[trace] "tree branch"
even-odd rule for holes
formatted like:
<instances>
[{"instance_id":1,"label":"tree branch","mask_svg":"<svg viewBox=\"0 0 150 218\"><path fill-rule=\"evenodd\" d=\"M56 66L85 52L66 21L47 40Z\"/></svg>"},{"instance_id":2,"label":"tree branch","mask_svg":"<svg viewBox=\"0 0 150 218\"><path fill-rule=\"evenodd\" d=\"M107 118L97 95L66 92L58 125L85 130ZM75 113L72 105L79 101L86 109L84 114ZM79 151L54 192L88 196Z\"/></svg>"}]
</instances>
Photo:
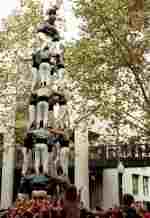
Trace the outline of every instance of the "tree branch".
<instances>
[{"instance_id":1,"label":"tree branch","mask_svg":"<svg viewBox=\"0 0 150 218\"><path fill-rule=\"evenodd\" d=\"M75 124L74 128L83 120L87 118L99 109L101 105L101 103L100 103L97 105L85 115L84 115L81 117L76 121L75 120Z\"/></svg>"},{"instance_id":2,"label":"tree branch","mask_svg":"<svg viewBox=\"0 0 150 218\"><path fill-rule=\"evenodd\" d=\"M133 65L131 66L126 57L126 54L124 52L122 47L126 47L124 48L129 51L129 48L127 46L123 45L121 41L120 40L117 35L114 35L111 29L105 21L104 17L101 15L100 14L101 20L102 18L103 23L105 26L107 31L113 40L115 44L116 43L118 45L121 52L123 58L124 58L127 65L134 75L138 85L139 85L144 98L146 103L147 103L148 106L150 106L150 102L148 96L147 98L146 92L144 88L143 84L140 79L138 73L137 75L137 70L136 66Z\"/></svg>"},{"instance_id":3,"label":"tree branch","mask_svg":"<svg viewBox=\"0 0 150 218\"><path fill-rule=\"evenodd\" d=\"M130 124L136 126L134 127L138 128L143 131L147 134L150 135L150 131L149 131L147 126L144 126L146 125L132 115L127 112L124 111L124 114L121 115L125 116L126 115L125 114L130 117L136 121L137 121L136 123L132 121L126 119L126 117L125 117L126 121L130 123ZM99 109L101 105L101 103L97 105L85 115L79 118L75 123L74 129L75 127L76 129L76 127L81 121L85 119L91 115ZM116 113L116 111L118 114L118 111L117 111L114 109L113 108L113 112ZM139 124L139 123L142 125L141 127Z\"/></svg>"}]
</instances>

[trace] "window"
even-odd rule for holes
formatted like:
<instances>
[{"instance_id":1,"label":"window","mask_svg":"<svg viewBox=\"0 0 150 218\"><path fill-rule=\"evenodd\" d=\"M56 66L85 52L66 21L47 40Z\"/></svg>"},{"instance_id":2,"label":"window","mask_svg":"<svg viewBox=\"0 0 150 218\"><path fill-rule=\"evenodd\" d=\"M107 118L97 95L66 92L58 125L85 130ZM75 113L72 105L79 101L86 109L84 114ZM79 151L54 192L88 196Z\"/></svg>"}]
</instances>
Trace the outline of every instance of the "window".
<instances>
[{"instance_id":1,"label":"window","mask_svg":"<svg viewBox=\"0 0 150 218\"><path fill-rule=\"evenodd\" d=\"M136 195L139 193L139 175L132 175L132 186L133 194Z\"/></svg>"},{"instance_id":2,"label":"window","mask_svg":"<svg viewBox=\"0 0 150 218\"><path fill-rule=\"evenodd\" d=\"M122 203L123 195L123 174L122 173L118 173L118 181L119 191L118 189L119 197L119 202L121 206L123 202Z\"/></svg>"},{"instance_id":3,"label":"window","mask_svg":"<svg viewBox=\"0 0 150 218\"><path fill-rule=\"evenodd\" d=\"M143 179L143 194L146 196L150 195L149 194L149 177L148 176L144 176Z\"/></svg>"}]
</instances>

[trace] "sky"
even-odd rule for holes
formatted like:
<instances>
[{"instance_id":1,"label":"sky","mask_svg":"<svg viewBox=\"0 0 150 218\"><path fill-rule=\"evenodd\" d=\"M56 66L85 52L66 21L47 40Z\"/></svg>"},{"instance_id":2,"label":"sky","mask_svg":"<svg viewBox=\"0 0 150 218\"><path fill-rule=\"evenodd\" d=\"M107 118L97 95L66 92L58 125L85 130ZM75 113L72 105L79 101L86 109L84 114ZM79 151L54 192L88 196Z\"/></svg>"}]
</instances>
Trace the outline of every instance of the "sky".
<instances>
[{"instance_id":1,"label":"sky","mask_svg":"<svg viewBox=\"0 0 150 218\"><path fill-rule=\"evenodd\" d=\"M66 24L67 34L66 32L65 36L68 40L72 38L78 38L79 34L78 23L76 19L73 14L72 9L72 5L70 0L64 0L65 14L66 20ZM3 2L1 3L0 4L0 20L10 14L11 12L12 11L17 8L18 4L16 3L19 1L15 0L0 0Z\"/></svg>"},{"instance_id":2,"label":"sky","mask_svg":"<svg viewBox=\"0 0 150 218\"><path fill-rule=\"evenodd\" d=\"M15 9L17 6L17 0L5 0L1 2L0 5L0 19L3 18L11 13L11 11Z\"/></svg>"},{"instance_id":3,"label":"sky","mask_svg":"<svg viewBox=\"0 0 150 218\"><path fill-rule=\"evenodd\" d=\"M64 0L65 15L66 21L66 27L67 29L66 38L70 39L73 38L78 39L79 37L79 22L75 16L74 15L72 9L72 5L71 0Z\"/></svg>"}]
</instances>

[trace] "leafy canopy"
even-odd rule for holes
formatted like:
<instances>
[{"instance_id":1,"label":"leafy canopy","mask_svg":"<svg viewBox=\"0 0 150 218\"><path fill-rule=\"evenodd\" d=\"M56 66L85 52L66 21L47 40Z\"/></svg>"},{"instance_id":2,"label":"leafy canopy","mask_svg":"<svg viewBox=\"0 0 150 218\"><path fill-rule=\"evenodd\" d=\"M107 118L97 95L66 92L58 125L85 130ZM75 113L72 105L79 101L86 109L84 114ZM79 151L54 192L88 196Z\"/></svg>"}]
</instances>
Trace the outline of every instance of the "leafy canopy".
<instances>
[{"instance_id":1,"label":"leafy canopy","mask_svg":"<svg viewBox=\"0 0 150 218\"><path fill-rule=\"evenodd\" d=\"M65 56L67 72L71 78L79 84L80 93L86 98L94 100L96 105L95 109L95 113L108 120L110 118L113 123L113 127L120 129L122 126L129 125L133 132L135 130L143 137L149 135L149 121L150 113L148 109L150 105L148 89L149 83L149 77L147 70L148 65L143 60L143 51L148 46L149 42L148 32L146 32L145 36L142 40L135 43L135 37L133 40L129 40L129 21L128 0L74 0L74 9L76 16L80 18L81 22L81 36L80 40L69 44L66 50ZM147 7L144 11L144 12L149 11ZM141 9L140 13L144 13Z\"/></svg>"}]
</instances>

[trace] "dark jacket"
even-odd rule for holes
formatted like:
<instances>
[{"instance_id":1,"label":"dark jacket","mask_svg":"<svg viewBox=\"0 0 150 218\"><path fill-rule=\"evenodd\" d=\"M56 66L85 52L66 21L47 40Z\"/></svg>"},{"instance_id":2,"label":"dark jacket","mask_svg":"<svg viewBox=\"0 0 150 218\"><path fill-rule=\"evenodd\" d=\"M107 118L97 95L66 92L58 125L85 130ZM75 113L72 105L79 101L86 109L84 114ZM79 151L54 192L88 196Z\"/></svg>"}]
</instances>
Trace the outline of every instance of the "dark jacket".
<instances>
[{"instance_id":1,"label":"dark jacket","mask_svg":"<svg viewBox=\"0 0 150 218\"><path fill-rule=\"evenodd\" d=\"M123 216L123 218L139 218L138 214L137 214L135 209L131 207L127 207L123 208L122 214Z\"/></svg>"}]
</instances>

